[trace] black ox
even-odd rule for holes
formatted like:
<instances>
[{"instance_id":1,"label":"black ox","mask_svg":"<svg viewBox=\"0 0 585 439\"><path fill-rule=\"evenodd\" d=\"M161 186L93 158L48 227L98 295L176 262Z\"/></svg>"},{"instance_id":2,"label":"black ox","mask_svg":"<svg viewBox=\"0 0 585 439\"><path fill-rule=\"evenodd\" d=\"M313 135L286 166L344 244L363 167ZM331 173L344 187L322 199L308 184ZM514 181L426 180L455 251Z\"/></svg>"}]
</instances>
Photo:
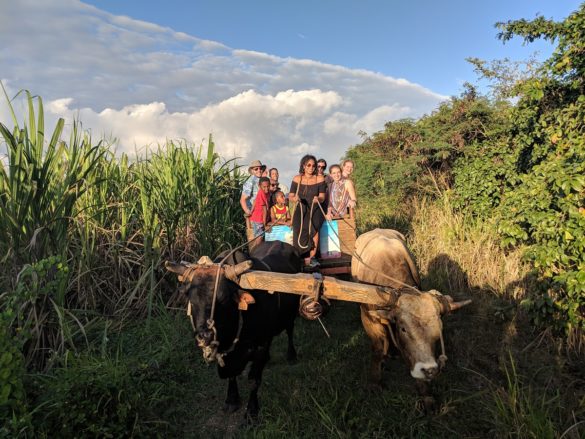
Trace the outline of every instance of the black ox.
<instances>
[{"instance_id":1,"label":"black ox","mask_svg":"<svg viewBox=\"0 0 585 439\"><path fill-rule=\"evenodd\" d=\"M214 292L220 261L226 256L227 252L219 256L214 263L208 258L202 257L197 264L184 265L167 262L165 268L179 276L182 291L187 295L198 345L203 351L204 358L209 362L217 360L219 378L228 379L228 387L224 410L228 412L235 412L241 405L236 377L241 374L247 364L251 362L248 378L251 385L245 418L254 422L259 412L258 392L264 367L269 359L269 350L273 337L286 330L288 337L287 361L292 362L297 358L293 342L293 322L298 313L299 297L294 295L241 290L237 283L237 276L248 269L286 273L296 273L301 271L301 260L293 247L279 241L261 243L252 250L250 257L239 251L228 257L220 270L214 306ZM245 302L249 303L247 310L240 310L241 305Z\"/></svg>"}]
</instances>

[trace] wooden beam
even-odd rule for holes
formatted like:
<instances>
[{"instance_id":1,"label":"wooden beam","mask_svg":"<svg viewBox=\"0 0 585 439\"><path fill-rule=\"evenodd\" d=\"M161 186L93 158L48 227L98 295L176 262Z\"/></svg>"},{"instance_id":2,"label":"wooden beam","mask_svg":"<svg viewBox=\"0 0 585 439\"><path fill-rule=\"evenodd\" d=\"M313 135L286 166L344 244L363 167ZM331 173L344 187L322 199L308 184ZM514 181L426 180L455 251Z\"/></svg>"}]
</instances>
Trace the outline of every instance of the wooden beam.
<instances>
[{"instance_id":1,"label":"wooden beam","mask_svg":"<svg viewBox=\"0 0 585 439\"><path fill-rule=\"evenodd\" d=\"M346 274L350 274L351 272L351 267L347 266L341 266L323 267L323 266L318 270L324 275L331 275Z\"/></svg>"},{"instance_id":2,"label":"wooden beam","mask_svg":"<svg viewBox=\"0 0 585 439\"><path fill-rule=\"evenodd\" d=\"M264 290L270 293L279 292L301 295L314 295L319 285L319 281L311 274L300 273L296 274L289 274L273 272L255 271L249 271L241 275L239 284L242 289ZM392 304L396 299L392 289L383 287L339 280L328 276L324 276L322 297L335 300L340 300L384 306Z\"/></svg>"}]
</instances>

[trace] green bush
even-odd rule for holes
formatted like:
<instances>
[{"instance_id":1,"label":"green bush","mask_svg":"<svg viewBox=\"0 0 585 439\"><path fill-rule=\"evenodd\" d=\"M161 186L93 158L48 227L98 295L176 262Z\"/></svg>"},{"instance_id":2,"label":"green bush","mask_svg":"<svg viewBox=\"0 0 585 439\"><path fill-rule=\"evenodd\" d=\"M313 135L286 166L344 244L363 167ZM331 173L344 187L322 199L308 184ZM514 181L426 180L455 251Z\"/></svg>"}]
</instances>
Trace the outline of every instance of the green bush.
<instances>
[{"instance_id":1,"label":"green bush","mask_svg":"<svg viewBox=\"0 0 585 439\"><path fill-rule=\"evenodd\" d=\"M163 389L165 383L149 384L150 370L147 364L138 364L132 365L127 362L87 357L78 359L71 359L67 366L56 371L52 376L39 379L37 391L42 394L37 403L41 408L42 418L37 430L47 432L49 437L58 432L63 437L128 437L134 435L147 435L151 429L148 420L155 418L155 413L164 406L165 401L158 398L157 394Z\"/></svg>"},{"instance_id":2,"label":"green bush","mask_svg":"<svg viewBox=\"0 0 585 439\"><path fill-rule=\"evenodd\" d=\"M554 22L540 17L532 21L518 20L498 24L502 32L499 36L505 41L517 35L530 42L538 38L550 39L558 44L555 52L532 77L517 82L513 90L517 103L511 111L506 136L499 141L479 145L457 163L456 182L455 188L462 206L479 215L490 215L499 221L498 230L504 247L528 245L526 257L531 261L543 284L542 290L533 292L524 302L537 323L552 322L556 328L585 330L585 82L585 4L562 22Z\"/></svg>"},{"instance_id":3,"label":"green bush","mask_svg":"<svg viewBox=\"0 0 585 439\"><path fill-rule=\"evenodd\" d=\"M25 356L29 364L43 369L51 355L63 353L66 348L74 346L74 340L81 330L73 314L67 310L68 265L58 256L51 256L30 265L26 265L19 274L14 289L6 292L0 297L0 311L3 325L8 334L13 337L19 349Z\"/></svg>"},{"instance_id":4,"label":"green bush","mask_svg":"<svg viewBox=\"0 0 585 439\"><path fill-rule=\"evenodd\" d=\"M184 422L188 421L192 409L184 400L186 394L191 396L192 389L197 389L206 378L199 377L197 368L193 367L193 357L196 353L190 328L184 315L175 316L158 307L155 314L148 323L141 321L127 326L122 330L112 321L102 321L102 327L96 334L100 340L79 353L68 352L59 366L44 374L33 375L26 383L30 404L33 409L32 421L37 435L48 437L177 437ZM206 373L213 375L214 370L205 368Z\"/></svg>"},{"instance_id":5,"label":"green bush","mask_svg":"<svg viewBox=\"0 0 585 439\"><path fill-rule=\"evenodd\" d=\"M387 122L384 130L369 137L348 151L347 156L356 162L355 180L361 200L393 198L400 210L407 210L410 196L439 192L442 188L450 188L454 206L465 214L491 220L495 226L493 233L500 237L503 249L526 248L526 257L531 263L542 287L528 293L524 303L537 324L546 323L568 332L585 329L585 3L578 10L561 22L554 22L540 17L532 21L518 20L498 24L501 39L505 41L517 35L530 42L541 37L555 42L557 47L553 55L538 68L530 67L529 74L508 69L505 63L495 63L495 71L490 71L480 60L471 60L483 75L501 81L500 94L489 99L479 95L473 87L468 85L462 95L442 104L435 112L416 121Z\"/></svg>"},{"instance_id":6,"label":"green bush","mask_svg":"<svg viewBox=\"0 0 585 439\"><path fill-rule=\"evenodd\" d=\"M11 334L3 321L0 325L0 426L0 437L8 437L15 433L20 427L27 408L26 401L26 397L23 380L25 372L24 363L24 359L17 342Z\"/></svg>"}]
</instances>

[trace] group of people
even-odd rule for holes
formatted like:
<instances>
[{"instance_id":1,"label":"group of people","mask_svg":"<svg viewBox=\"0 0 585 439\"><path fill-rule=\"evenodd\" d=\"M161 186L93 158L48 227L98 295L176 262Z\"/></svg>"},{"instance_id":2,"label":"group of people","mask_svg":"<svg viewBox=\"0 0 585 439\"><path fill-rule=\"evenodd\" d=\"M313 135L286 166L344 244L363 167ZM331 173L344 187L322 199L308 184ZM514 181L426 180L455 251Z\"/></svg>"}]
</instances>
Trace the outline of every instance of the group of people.
<instances>
[{"instance_id":1,"label":"group of people","mask_svg":"<svg viewBox=\"0 0 585 439\"><path fill-rule=\"evenodd\" d=\"M269 169L258 160L253 160L248 169L250 176L243 185L240 203L246 217L248 217L255 237L262 236L268 227L275 225L291 225L293 230L293 244L304 258L306 264L313 267L318 265L316 254L319 247L319 231L325 219L339 218L348 214L352 215L357 202L355 186L351 178L354 168L354 161L346 160L339 164L331 165L327 174L327 162L323 159L318 160L312 155L306 155L300 160L299 173L293 179L290 189L279 181L279 173L277 168Z\"/></svg>"}]
</instances>

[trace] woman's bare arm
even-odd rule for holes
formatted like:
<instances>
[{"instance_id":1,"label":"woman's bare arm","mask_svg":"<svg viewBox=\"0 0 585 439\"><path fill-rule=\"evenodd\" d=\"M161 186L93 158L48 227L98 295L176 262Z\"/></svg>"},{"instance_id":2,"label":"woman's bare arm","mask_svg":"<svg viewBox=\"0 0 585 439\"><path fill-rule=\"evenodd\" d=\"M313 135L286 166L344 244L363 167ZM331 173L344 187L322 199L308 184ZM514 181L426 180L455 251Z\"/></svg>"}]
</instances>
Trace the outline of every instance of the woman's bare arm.
<instances>
[{"instance_id":1,"label":"woman's bare arm","mask_svg":"<svg viewBox=\"0 0 585 439\"><path fill-rule=\"evenodd\" d=\"M348 204L349 206L350 207L354 208L357 202L357 198L354 184L353 183L350 179L346 179L345 183L345 187L349 195L350 201Z\"/></svg>"}]
</instances>

